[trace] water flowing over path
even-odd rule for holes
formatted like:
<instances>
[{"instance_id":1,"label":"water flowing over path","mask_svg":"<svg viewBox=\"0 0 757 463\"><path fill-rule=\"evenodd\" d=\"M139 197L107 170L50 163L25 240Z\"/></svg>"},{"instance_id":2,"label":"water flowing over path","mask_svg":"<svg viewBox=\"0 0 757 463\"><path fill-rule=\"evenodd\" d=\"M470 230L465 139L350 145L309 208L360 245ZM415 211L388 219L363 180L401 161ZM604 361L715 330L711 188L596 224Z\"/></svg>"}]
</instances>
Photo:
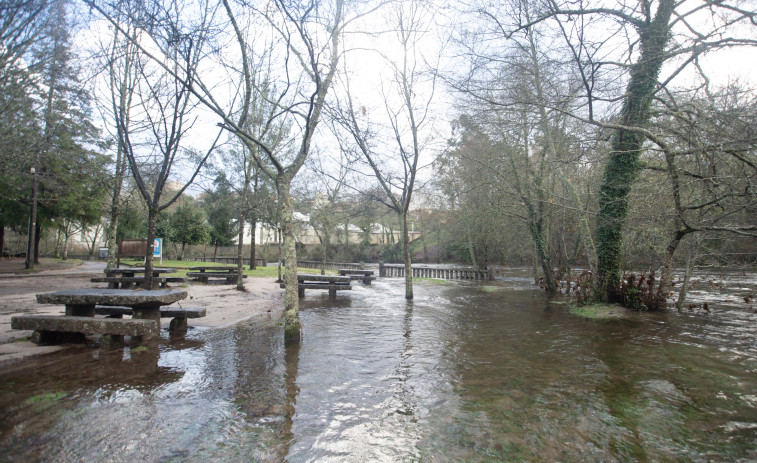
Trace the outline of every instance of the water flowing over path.
<instances>
[{"instance_id":1,"label":"water flowing over path","mask_svg":"<svg viewBox=\"0 0 757 463\"><path fill-rule=\"evenodd\" d=\"M158 349L108 351L83 347L0 370L0 454L9 459L68 461L103 459L114 461L532 461L733 461L757 457L757 313L737 301L741 292L756 292L754 274L735 281L730 296L712 292L691 295L710 302L711 312L633 314L626 319L600 323L571 316L563 302L549 302L531 283L525 272L513 271L493 282L417 282L414 302L404 301L402 279L379 279L371 286L353 285L354 289L331 302L325 295L309 294L302 302L303 344L285 348L280 324L243 324L223 330L191 330L185 341L170 341L164 333Z\"/></svg>"}]
</instances>

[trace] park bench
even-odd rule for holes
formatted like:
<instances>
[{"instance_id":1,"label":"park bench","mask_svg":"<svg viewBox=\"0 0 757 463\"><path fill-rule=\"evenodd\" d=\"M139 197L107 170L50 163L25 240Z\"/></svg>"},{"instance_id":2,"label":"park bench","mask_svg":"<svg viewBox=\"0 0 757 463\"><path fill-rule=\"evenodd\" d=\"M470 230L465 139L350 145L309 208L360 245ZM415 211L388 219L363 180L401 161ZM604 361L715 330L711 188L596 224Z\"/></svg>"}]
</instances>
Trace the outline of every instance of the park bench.
<instances>
[{"instance_id":1,"label":"park bench","mask_svg":"<svg viewBox=\"0 0 757 463\"><path fill-rule=\"evenodd\" d=\"M206 308L195 308L172 306L164 306L160 308L160 314L161 318L172 318L169 327L169 331L174 332L187 332L187 318L200 318L206 316ZM105 315L111 318L121 318L125 315L133 315L133 308L125 306L111 306L97 305L94 312L99 315Z\"/></svg>"},{"instance_id":2,"label":"park bench","mask_svg":"<svg viewBox=\"0 0 757 463\"><path fill-rule=\"evenodd\" d=\"M210 283L235 284L237 280L237 267L231 266L224 267L222 266L202 266L198 267L190 267L187 273L187 277L191 278L196 281L207 284ZM242 275L243 278L247 278L247 275Z\"/></svg>"},{"instance_id":3,"label":"park bench","mask_svg":"<svg viewBox=\"0 0 757 463\"><path fill-rule=\"evenodd\" d=\"M125 335L147 339L158 337L160 328L161 306L171 304L187 297L186 290L141 290L137 291L118 289L75 289L35 295L39 304L65 304L65 316L24 315L11 318L11 327L15 329L35 330L31 340L41 343L47 343L83 340L85 334L100 334L112 337L112 341ZM132 309L132 319L127 320L114 318L109 319L95 318L95 309L97 305L108 306L124 306Z\"/></svg>"},{"instance_id":4,"label":"park bench","mask_svg":"<svg viewBox=\"0 0 757 463\"><path fill-rule=\"evenodd\" d=\"M351 290L350 280L349 276L322 275L307 274L298 274L298 297L304 298L306 289L311 289L328 290L329 298L335 298L337 291L344 290ZM285 288L285 284L281 283L280 287Z\"/></svg>"},{"instance_id":5,"label":"park bench","mask_svg":"<svg viewBox=\"0 0 757 463\"><path fill-rule=\"evenodd\" d=\"M373 270L342 269L338 269L338 274L342 276L349 276L351 280L362 281L363 284L367 285L371 285L372 280L375 280L374 274Z\"/></svg>"}]
</instances>

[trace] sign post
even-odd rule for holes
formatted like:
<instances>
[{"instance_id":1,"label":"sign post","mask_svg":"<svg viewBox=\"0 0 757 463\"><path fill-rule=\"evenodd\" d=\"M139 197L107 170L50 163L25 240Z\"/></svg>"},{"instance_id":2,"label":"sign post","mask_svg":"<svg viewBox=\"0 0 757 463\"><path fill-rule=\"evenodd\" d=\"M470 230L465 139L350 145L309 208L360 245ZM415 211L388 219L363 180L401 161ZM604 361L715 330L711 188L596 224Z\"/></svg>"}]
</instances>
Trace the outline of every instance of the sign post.
<instances>
[{"instance_id":1,"label":"sign post","mask_svg":"<svg viewBox=\"0 0 757 463\"><path fill-rule=\"evenodd\" d=\"M154 250L153 257L159 257L160 259L160 265L162 265L162 238L155 238L154 243Z\"/></svg>"}]
</instances>

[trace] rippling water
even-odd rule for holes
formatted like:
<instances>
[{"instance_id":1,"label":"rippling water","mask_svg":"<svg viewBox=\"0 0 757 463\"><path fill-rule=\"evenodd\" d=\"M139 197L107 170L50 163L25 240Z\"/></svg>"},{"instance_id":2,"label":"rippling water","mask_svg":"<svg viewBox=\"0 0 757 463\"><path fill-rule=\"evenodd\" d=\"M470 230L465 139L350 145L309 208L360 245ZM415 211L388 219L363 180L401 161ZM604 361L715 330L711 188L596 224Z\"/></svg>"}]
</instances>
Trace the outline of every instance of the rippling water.
<instances>
[{"instance_id":1,"label":"rippling water","mask_svg":"<svg viewBox=\"0 0 757 463\"><path fill-rule=\"evenodd\" d=\"M636 314L626 320L596 323L569 315L564 304L547 301L523 274L512 272L496 282L418 282L413 302L404 301L402 279L379 279L370 287L358 285L335 301L314 292L303 301L301 313L305 336L302 345L285 348L277 320L219 330L191 330L185 341L161 340L159 347L105 351L83 347L0 371L0 460L219 461L729 461L757 459L757 314L739 301L740 292L755 291L754 274L724 288L691 295L710 302L711 312Z\"/></svg>"}]
</instances>

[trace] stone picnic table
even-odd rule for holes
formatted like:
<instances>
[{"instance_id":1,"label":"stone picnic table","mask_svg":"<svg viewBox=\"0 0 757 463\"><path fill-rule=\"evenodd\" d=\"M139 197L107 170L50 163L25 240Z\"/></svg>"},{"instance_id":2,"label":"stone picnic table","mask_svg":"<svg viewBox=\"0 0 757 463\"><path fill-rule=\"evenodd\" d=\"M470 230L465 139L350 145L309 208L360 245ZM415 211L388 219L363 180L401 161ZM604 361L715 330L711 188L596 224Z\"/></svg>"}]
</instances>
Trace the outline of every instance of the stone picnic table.
<instances>
[{"instance_id":1,"label":"stone picnic table","mask_svg":"<svg viewBox=\"0 0 757 463\"><path fill-rule=\"evenodd\" d=\"M123 336L142 337L146 339L158 337L160 328L161 306L172 304L187 297L187 291L175 289L166 290L84 289L61 290L60 291L35 295L39 304L65 304L65 316L28 315L16 316L11 318L11 327L15 329L34 330L35 334L32 340L38 343L56 342L62 340L83 340L83 334L97 334L110 335L119 338ZM117 306L131 308L132 319L106 318L95 318L95 306ZM74 333L74 336L60 336L61 333Z\"/></svg>"},{"instance_id":2,"label":"stone picnic table","mask_svg":"<svg viewBox=\"0 0 757 463\"><path fill-rule=\"evenodd\" d=\"M358 280L362 281L366 285L371 285L371 281L375 279L373 270L347 269L338 269L338 274L344 276L349 276L353 280Z\"/></svg>"},{"instance_id":3,"label":"stone picnic table","mask_svg":"<svg viewBox=\"0 0 757 463\"><path fill-rule=\"evenodd\" d=\"M189 271L187 272L187 276L203 283L209 283L213 278L213 281L224 282L227 284L232 284L236 283L237 277L237 272L238 268L235 266L195 266L189 267ZM241 277L247 278L246 274Z\"/></svg>"},{"instance_id":4,"label":"stone picnic table","mask_svg":"<svg viewBox=\"0 0 757 463\"><path fill-rule=\"evenodd\" d=\"M123 289L131 287L132 285L139 286L143 285L146 281L145 274L147 268L141 267L119 267L115 268L104 269L105 277L96 277L91 279L92 282L108 282L108 288L115 289L119 288ZM169 279L166 277L161 277L161 274L168 273L174 273L178 270L174 268L165 268L157 267L152 269L153 282L158 284L164 288ZM171 281L178 282L183 278L172 278ZM143 276L136 276L138 274Z\"/></svg>"},{"instance_id":5,"label":"stone picnic table","mask_svg":"<svg viewBox=\"0 0 757 463\"><path fill-rule=\"evenodd\" d=\"M327 289L330 298L335 298L338 290L352 290L351 282L350 276L332 275L306 274L297 274L298 282L298 297L302 298L305 294L305 289ZM283 282L280 287L286 287Z\"/></svg>"}]
</instances>

